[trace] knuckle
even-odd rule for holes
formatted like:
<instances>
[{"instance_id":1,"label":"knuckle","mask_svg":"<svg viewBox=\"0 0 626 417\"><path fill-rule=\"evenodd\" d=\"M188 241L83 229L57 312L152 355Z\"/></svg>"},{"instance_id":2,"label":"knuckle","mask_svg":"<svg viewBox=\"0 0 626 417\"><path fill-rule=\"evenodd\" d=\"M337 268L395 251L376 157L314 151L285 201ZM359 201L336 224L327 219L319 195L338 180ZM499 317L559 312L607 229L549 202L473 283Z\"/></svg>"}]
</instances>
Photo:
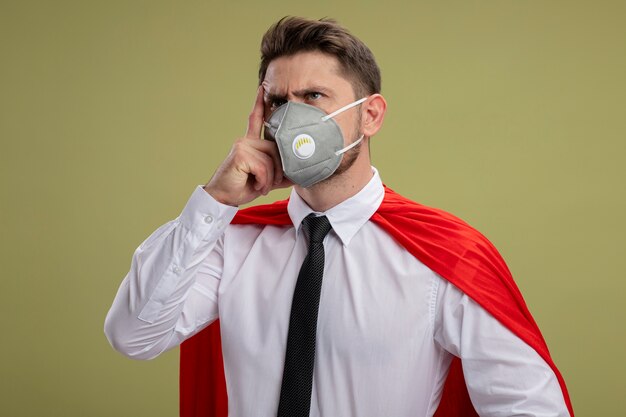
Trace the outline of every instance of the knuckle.
<instances>
[{"instance_id":1,"label":"knuckle","mask_svg":"<svg viewBox=\"0 0 626 417\"><path fill-rule=\"evenodd\" d=\"M243 139L239 139L235 141L232 148L233 153L238 154L244 151L245 149L245 143Z\"/></svg>"}]
</instances>

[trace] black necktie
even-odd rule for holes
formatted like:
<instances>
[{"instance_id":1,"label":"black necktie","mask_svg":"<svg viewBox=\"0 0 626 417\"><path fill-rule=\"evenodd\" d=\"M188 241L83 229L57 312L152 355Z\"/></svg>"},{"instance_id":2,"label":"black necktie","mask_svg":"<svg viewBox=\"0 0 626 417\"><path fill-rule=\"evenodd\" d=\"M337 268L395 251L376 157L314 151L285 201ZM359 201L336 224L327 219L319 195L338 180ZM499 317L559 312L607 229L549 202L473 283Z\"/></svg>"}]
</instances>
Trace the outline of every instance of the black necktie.
<instances>
[{"instance_id":1,"label":"black necktie","mask_svg":"<svg viewBox=\"0 0 626 417\"><path fill-rule=\"evenodd\" d=\"M310 215L303 220L303 227L309 237L309 246L308 253L301 267L294 292L289 325L283 377L277 417L309 417L314 364L317 320L325 257L323 243L323 239L332 228L326 216L315 217Z\"/></svg>"}]
</instances>

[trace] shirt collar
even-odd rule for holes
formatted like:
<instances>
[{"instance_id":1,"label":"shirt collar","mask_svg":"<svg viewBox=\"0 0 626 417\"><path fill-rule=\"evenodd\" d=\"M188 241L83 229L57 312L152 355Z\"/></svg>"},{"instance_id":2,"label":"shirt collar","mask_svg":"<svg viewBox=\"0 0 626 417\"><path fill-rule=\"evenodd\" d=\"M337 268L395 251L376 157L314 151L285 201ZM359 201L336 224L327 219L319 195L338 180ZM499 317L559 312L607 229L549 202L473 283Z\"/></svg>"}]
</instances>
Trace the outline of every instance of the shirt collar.
<instances>
[{"instance_id":1,"label":"shirt collar","mask_svg":"<svg viewBox=\"0 0 626 417\"><path fill-rule=\"evenodd\" d=\"M292 189L288 205L288 213L295 228L297 236L300 230L302 221L306 216L312 213L316 215L326 215L334 231L341 241L344 246L348 246L352 238L376 211L382 202L384 197L384 188L378 172L374 167L372 167L373 175L369 182L355 195L342 202L323 213L317 212L310 208L306 202Z\"/></svg>"}]
</instances>

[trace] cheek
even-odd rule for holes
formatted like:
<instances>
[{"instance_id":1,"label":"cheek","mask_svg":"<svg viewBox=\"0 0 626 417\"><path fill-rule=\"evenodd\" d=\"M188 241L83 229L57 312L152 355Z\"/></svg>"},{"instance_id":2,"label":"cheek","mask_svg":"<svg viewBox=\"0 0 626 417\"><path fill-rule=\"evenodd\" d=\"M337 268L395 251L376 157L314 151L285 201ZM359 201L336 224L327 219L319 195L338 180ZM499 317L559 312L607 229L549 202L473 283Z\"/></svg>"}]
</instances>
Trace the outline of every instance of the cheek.
<instances>
[{"instance_id":1,"label":"cheek","mask_svg":"<svg viewBox=\"0 0 626 417\"><path fill-rule=\"evenodd\" d=\"M361 124L360 117L351 117L339 124L341 128L345 143L350 144L360 136L361 132Z\"/></svg>"},{"instance_id":2,"label":"cheek","mask_svg":"<svg viewBox=\"0 0 626 417\"><path fill-rule=\"evenodd\" d=\"M339 126L342 132L344 139L350 141L352 135L354 134L357 120L353 117L349 117L348 115L340 115L343 117L336 117L334 120Z\"/></svg>"}]
</instances>

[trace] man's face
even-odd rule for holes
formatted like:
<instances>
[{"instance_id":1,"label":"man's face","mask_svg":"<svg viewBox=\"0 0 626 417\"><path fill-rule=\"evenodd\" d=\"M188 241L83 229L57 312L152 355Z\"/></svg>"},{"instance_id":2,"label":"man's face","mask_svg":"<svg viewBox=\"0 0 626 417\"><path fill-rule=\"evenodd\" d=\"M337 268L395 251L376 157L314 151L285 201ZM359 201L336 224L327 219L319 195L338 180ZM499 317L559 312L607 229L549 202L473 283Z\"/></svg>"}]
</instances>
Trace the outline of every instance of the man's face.
<instances>
[{"instance_id":1,"label":"man's face","mask_svg":"<svg viewBox=\"0 0 626 417\"><path fill-rule=\"evenodd\" d=\"M292 56L285 56L272 60L267 69L262 85L264 89L264 116L267 121L272 112L287 101L293 101L303 103L317 107L326 113L330 113L360 98L355 96L352 84L340 74L339 63L335 57L316 51L299 53ZM360 108L356 107L340 114L333 118L340 127L345 141L344 146L348 145L357 139L360 135ZM345 154L341 164L335 175L339 174L348 169L358 154L358 147Z\"/></svg>"}]
</instances>

